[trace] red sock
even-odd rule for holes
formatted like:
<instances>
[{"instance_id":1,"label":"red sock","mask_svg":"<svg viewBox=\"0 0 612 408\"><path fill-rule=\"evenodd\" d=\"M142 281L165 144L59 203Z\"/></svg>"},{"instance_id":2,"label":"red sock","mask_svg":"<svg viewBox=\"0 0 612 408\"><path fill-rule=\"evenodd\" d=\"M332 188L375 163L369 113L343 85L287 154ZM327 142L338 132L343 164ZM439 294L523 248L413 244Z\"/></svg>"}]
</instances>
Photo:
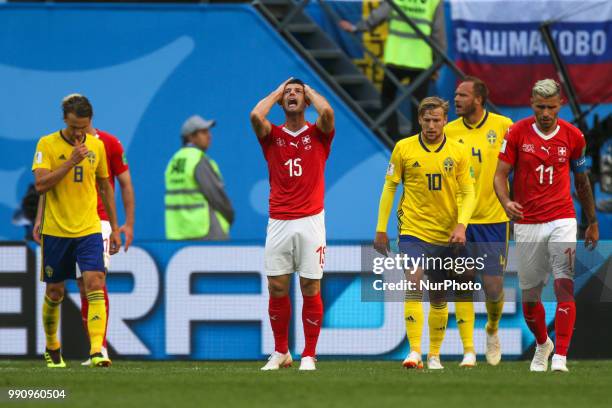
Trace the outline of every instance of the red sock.
<instances>
[{"instance_id":1,"label":"red sock","mask_svg":"<svg viewBox=\"0 0 612 408\"><path fill-rule=\"evenodd\" d=\"M104 295L106 312L106 316L107 316L105 329L103 341L103 347L107 349L107 344L106 337L108 325L109 317L109 300L108 293L106 285L105 285L103 291L104 289Z\"/></svg>"},{"instance_id":2,"label":"red sock","mask_svg":"<svg viewBox=\"0 0 612 408\"><path fill-rule=\"evenodd\" d=\"M275 342L275 351L282 353L288 353L288 337L291 312L291 304L289 296L287 296L276 298L270 296L268 312Z\"/></svg>"},{"instance_id":3,"label":"red sock","mask_svg":"<svg viewBox=\"0 0 612 408\"><path fill-rule=\"evenodd\" d=\"M571 340L574 328L576 313L576 308L573 296L573 281L570 279L558 279L554 281L555 287L555 292L557 299L557 306L555 318L555 336L556 338L555 353L561 355L566 356Z\"/></svg>"},{"instance_id":4,"label":"red sock","mask_svg":"<svg viewBox=\"0 0 612 408\"><path fill-rule=\"evenodd\" d=\"M305 340L305 346L301 357L308 356L315 357L316 353L316 347L321 327L323 315L323 305L320 293L313 296L303 296L303 303L302 316Z\"/></svg>"},{"instance_id":5,"label":"red sock","mask_svg":"<svg viewBox=\"0 0 612 408\"><path fill-rule=\"evenodd\" d=\"M523 312L526 323L536 338L537 344L544 344L546 341L548 336L547 332L547 328L545 320L545 311L542 302L533 303L535 302L523 302Z\"/></svg>"}]
</instances>

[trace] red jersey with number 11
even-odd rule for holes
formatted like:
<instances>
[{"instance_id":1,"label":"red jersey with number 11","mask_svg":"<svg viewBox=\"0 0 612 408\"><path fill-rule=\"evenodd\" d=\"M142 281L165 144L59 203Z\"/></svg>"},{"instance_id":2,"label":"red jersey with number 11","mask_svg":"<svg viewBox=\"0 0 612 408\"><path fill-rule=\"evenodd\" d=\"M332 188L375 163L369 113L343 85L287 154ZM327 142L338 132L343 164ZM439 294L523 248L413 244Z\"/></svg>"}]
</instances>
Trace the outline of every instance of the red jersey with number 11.
<instances>
[{"instance_id":1,"label":"red jersey with number 11","mask_svg":"<svg viewBox=\"0 0 612 408\"><path fill-rule=\"evenodd\" d=\"M104 145L106 153L109 178L110 183L114 191L115 188L115 178L129 169L123 148L120 142L116 137L109 133L96 129L97 133L96 137L102 141ZM109 221L109 219L98 190L98 203L97 208L100 219L104 221Z\"/></svg>"},{"instance_id":2,"label":"red jersey with number 11","mask_svg":"<svg viewBox=\"0 0 612 408\"><path fill-rule=\"evenodd\" d=\"M514 172L513 180L514 200L523 206L524 218L516 223L525 224L538 224L560 219L576 217L571 195L570 176L570 165L572 161L584 160L585 140L580 130L563 120L559 119L557 129L548 135L544 135L536 126L535 118L531 117L518 122L509 129L501 148L499 159L513 166Z\"/></svg>"},{"instance_id":3,"label":"red jersey with number 11","mask_svg":"<svg viewBox=\"0 0 612 408\"><path fill-rule=\"evenodd\" d=\"M270 187L269 209L270 218L282 220L296 219L318 214L323 210L324 194L324 172L326 161L329 155L332 140L334 136L334 129L328 134L323 133L316 125L307 122L304 127L294 132L283 126L272 125L270 133L265 137L259 140L266 160L268 164Z\"/></svg>"}]
</instances>

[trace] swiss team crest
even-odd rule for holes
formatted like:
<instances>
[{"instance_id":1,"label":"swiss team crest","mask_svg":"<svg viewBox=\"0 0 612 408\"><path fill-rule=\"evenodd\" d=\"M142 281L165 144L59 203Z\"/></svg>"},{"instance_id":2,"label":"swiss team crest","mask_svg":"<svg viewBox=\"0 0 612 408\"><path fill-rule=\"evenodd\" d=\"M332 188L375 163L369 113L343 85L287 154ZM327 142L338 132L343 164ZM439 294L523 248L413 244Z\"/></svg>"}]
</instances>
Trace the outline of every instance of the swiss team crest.
<instances>
[{"instance_id":1,"label":"swiss team crest","mask_svg":"<svg viewBox=\"0 0 612 408\"><path fill-rule=\"evenodd\" d=\"M302 138L302 142L304 145L309 144L311 140L309 136L303 136Z\"/></svg>"},{"instance_id":2,"label":"swiss team crest","mask_svg":"<svg viewBox=\"0 0 612 408\"><path fill-rule=\"evenodd\" d=\"M89 151L87 155L87 157L89 161L92 166L94 165L96 159L96 155L93 151Z\"/></svg>"},{"instance_id":3,"label":"swiss team crest","mask_svg":"<svg viewBox=\"0 0 612 408\"><path fill-rule=\"evenodd\" d=\"M566 147L558 147L558 155L560 156L564 156L565 158L567 151Z\"/></svg>"},{"instance_id":4,"label":"swiss team crest","mask_svg":"<svg viewBox=\"0 0 612 408\"><path fill-rule=\"evenodd\" d=\"M497 139L497 135L495 131L493 130L489 130L487 134L487 139L490 144L493 145L495 144Z\"/></svg>"},{"instance_id":5,"label":"swiss team crest","mask_svg":"<svg viewBox=\"0 0 612 408\"><path fill-rule=\"evenodd\" d=\"M443 164L445 171L448 172L452 171L454 165L454 161L449 157L448 157L444 160Z\"/></svg>"}]
</instances>

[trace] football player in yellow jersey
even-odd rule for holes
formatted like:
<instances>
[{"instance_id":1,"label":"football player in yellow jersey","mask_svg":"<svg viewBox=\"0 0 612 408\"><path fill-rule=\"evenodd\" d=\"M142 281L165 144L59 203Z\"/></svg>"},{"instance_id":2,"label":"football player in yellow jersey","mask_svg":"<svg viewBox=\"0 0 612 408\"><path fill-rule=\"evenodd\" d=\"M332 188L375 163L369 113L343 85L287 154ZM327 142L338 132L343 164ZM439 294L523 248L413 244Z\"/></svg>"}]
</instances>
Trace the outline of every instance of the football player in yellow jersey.
<instances>
[{"instance_id":1,"label":"football player in yellow jersey","mask_svg":"<svg viewBox=\"0 0 612 408\"><path fill-rule=\"evenodd\" d=\"M402 140L397 143L392 153L380 202L374 248L385 256L389 245L386 229L398 183L403 183L403 194L398 210L400 251L410 257L445 258L452 255L448 244L465 244L465 232L474 207L474 183L465 146L446 138L443 131L447 121L448 103L437 97L427 97L419 104L418 117L422 130L420 134ZM421 267L406 271L406 280L415 283L417 289L406 291L405 310L406 331L411 350L402 365L407 368L422 368L421 341L424 319L421 281L426 271L430 281L437 281L447 276L448 271L433 267L425 271ZM430 349L427 362L430 369L442 369L439 355L447 324L448 314L445 291L430 291L429 296L430 303L429 322ZM461 202L458 206L458 196Z\"/></svg>"},{"instance_id":2,"label":"football player in yellow jersey","mask_svg":"<svg viewBox=\"0 0 612 408\"><path fill-rule=\"evenodd\" d=\"M64 296L64 280L76 278L76 263L81 270L89 303L88 320L92 366L107 367L112 362L101 354L101 348L107 320L104 297L105 273L100 219L97 213L97 184L111 224L110 254L118 253L121 243L115 208L114 194L108 179L107 161L103 143L98 139L86 133L93 115L93 109L87 98L80 96L64 101L62 107L66 128L39 139L32 167L35 177L35 186L38 193L43 194L44 206L42 222L42 253L41 280L47 283L43 307L43 322L46 338L45 359L49 368L61 368L66 366L61 354L61 346L57 336L60 306Z\"/></svg>"},{"instance_id":3,"label":"football player in yellow jersey","mask_svg":"<svg viewBox=\"0 0 612 408\"><path fill-rule=\"evenodd\" d=\"M473 257L487 255L482 277L486 299L487 318L486 331L487 335L485 355L488 363L496 366L501 358L501 348L498 332L504 301L503 293L503 278L509 235L509 221L503 208L497 200L493 187L493 180L497 164L499 151L505 135L512 123L511 119L488 111L484 108L489 92L483 81L474 77L466 77L458 86L455 92L455 108L459 118L449 123L444 130L448 138L465 144L471 157L471 164L475 174L476 206L466 232L468 254ZM476 357L473 338L475 317L472 291L455 292L456 319L464 349L464 358L460 365L464 367L472 367L476 365ZM466 279L474 279L473 273L464 275Z\"/></svg>"}]
</instances>

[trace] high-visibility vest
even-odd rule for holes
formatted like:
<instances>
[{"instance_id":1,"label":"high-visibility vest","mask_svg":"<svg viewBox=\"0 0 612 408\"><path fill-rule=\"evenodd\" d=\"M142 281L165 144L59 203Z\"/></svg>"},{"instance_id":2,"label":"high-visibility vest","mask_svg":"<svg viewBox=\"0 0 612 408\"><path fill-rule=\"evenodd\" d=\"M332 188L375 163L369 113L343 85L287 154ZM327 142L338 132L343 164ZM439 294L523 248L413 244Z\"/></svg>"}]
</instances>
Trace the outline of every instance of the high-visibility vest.
<instances>
[{"instance_id":1,"label":"high-visibility vest","mask_svg":"<svg viewBox=\"0 0 612 408\"><path fill-rule=\"evenodd\" d=\"M193 146L187 146L180 149L169 162L165 172L165 184L166 188L165 199L165 214L166 238L173 240L200 239L204 238L209 234L210 226L210 217L215 216L225 234L229 232L229 224L222 215L215 211L211 214L209 203L201 192L195 177L195 171L196 167L205 154L201 149ZM221 177L217 164L212 160L210 160L211 165L216 174Z\"/></svg>"},{"instance_id":2,"label":"high-visibility vest","mask_svg":"<svg viewBox=\"0 0 612 408\"><path fill-rule=\"evenodd\" d=\"M384 58L385 64L414 69L427 69L433 64L433 52L426 42L420 38L395 10L391 10L387 39L385 43ZM395 0L395 2L405 13L409 17L416 23L419 28L425 35L430 36L432 31L433 21L435 12L441 0Z\"/></svg>"}]
</instances>

